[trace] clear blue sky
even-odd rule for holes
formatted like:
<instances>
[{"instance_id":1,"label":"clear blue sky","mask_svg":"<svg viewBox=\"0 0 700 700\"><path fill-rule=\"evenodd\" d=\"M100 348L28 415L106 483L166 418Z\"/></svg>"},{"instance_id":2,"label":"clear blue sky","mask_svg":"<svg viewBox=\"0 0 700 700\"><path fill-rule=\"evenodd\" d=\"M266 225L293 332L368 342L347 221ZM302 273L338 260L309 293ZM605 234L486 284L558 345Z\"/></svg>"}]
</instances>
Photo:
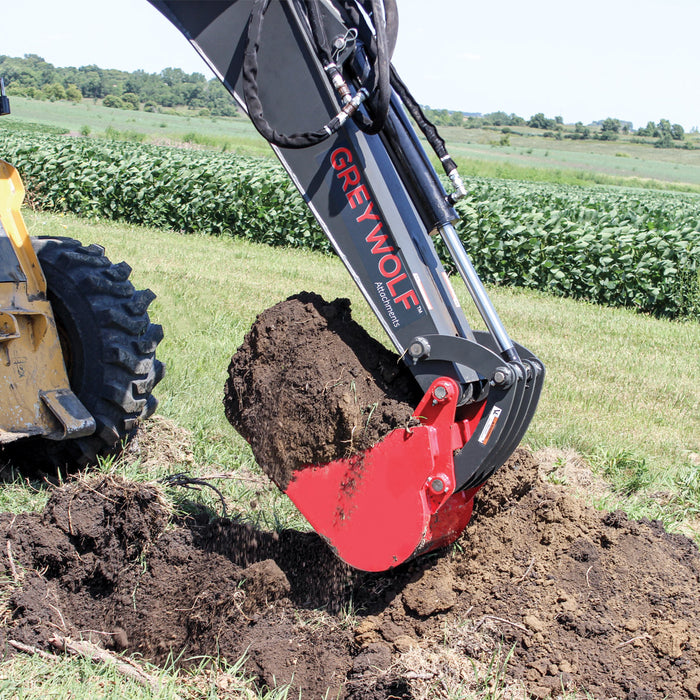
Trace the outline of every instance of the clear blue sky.
<instances>
[{"instance_id":1,"label":"clear blue sky","mask_svg":"<svg viewBox=\"0 0 700 700\"><path fill-rule=\"evenodd\" d=\"M636 127L664 117L688 130L700 124L700 0L588 0L576 3L559 0L497 0L399 0L400 30L394 64L421 104L483 113L501 110L528 118L536 112L562 116L565 122L588 122L610 116L632 121ZM0 53L17 56L35 52L57 66L96 64L102 67L157 72L168 65L211 75L189 44L146 0L30 0L6 2L2 11L3 36Z\"/></svg>"}]
</instances>

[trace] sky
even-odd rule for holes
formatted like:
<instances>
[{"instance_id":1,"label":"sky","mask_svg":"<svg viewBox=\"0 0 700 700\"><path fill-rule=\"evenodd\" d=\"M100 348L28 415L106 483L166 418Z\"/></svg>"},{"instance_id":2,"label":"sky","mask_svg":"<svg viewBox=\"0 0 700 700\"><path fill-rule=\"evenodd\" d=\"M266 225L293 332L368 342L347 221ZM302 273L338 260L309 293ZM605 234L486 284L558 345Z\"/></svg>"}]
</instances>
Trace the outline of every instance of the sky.
<instances>
[{"instance_id":1,"label":"sky","mask_svg":"<svg viewBox=\"0 0 700 700\"><path fill-rule=\"evenodd\" d=\"M398 0L399 36L393 63L419 103L436 108L486 113L500 110L527 118L541 111L548 117L562 116L565 123L589 122L611 117L633 122L635 128L663 118L682 125L686 131L700 126L700 0L588 0L576 3L563 0ZM57 66L97 65L103 68L157 72L168 66L212 76L203 62L179 32L145 0L24 0L18 3L5 0L2 15L3 28L0 54L19 56L34 52Z\"/></svg>"}]
</instances>

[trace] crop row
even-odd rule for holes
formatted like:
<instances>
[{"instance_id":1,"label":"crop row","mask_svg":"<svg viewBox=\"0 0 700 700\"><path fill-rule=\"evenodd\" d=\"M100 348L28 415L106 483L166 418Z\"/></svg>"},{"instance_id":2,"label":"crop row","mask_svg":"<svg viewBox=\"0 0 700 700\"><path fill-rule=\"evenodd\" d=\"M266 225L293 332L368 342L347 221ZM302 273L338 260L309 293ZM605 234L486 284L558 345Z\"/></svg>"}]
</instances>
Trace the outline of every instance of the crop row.
<instances>
[{"instance_id":1,"label":"crop row","mask_svg":"<svg viewBox=\"0 0 700 700\"><path fill-rule=\"evenodd\" d=\"M462 218L457 227L481 277L488 283L523 286L609 305L630 307L668 317L695 315L700 309L700 197L678 193L582 188L473 178L468 183L469 195L458 205ZM32 204L46 210L73 212L81 216L107 218L180 231L238 236L263 243L330 251L330 245L282 168L271 159L244 158L228 154L58 136L15 133L0 133L0 155L20 169Z\"/></svg>"},{"instance_id":2,"label":"crop row","mask_svg":"<svg viewBox=\"0 0 700 700\"><path fill-rule=\"evenodd\" d=\"M592 301L600 304L629 307L667 317L700 315L700 197L680 193L577 187L491 180L470 180L469 195L459 206L462 219L459 229L464 245L473 253L477 270L486 283L521 286Z\"/></svg>"}]
</instances>

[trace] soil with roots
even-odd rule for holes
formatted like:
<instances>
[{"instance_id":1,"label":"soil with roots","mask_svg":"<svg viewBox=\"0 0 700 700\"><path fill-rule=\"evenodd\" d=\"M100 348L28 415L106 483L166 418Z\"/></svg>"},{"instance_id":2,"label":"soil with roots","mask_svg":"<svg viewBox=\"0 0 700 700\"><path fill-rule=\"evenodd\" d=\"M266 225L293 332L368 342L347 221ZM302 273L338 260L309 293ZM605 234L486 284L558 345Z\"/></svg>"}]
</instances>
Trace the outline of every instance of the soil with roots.
<instances>
[{"instance_id":1,"label":"soil with roots","mask_svg":"<svg viewBox=\"0 0 700 700\"><path fill-rule=\"evenodd\" d=\"M275 305L260 314L232 359L225 389L224 407L228 420L250 444L258 464L280 488L285 489L297 469L316 463L325 463L368 449L394 428L410 425L412 413L420 398L416 382L399 357L385 348L351 318L349 299L337 299L330 303L314 293L304 292Z\"/></svg>"},{"instance_id":2,"label":"soil with roots","mask_svg":"<svg viewBox=\"0 0 700 700\"><path fill-rule=\"evenodd\" d=\"M531 698L553 697L639 700L700 698L700 552L690 539L666 532L658 522L632 521L622 512L600 512L585 504L572 489L543 479L544 456L520 448L476 496L474 518L455 546L380 574L361 573L344 565L317 534L292 530L265 532L239 520L212 518L206 509L187 515L171 510L158 486L99 476L77 478L53 490L44 511L0 515L0 646L6 655L15 653L10 640L50 652L52 638L86 639L105 649L161 664L198 665L203 654L235 661L244 656L245 669L261 689L291 684L289 697L366 699L463 697L467 690L480 697ZM317 376L316 391L337 381L341 359L336 346L333 358L317 363L328 372ZM307 298L308 336L327 332L328 316ZM268 347L255 364L279 362L280 348ZM281 335L270 331L266 342L282 342ZM283 483L292 460L276 474ZM366 374L382 369L380 360Z\"/></svg>"}]
</instances>

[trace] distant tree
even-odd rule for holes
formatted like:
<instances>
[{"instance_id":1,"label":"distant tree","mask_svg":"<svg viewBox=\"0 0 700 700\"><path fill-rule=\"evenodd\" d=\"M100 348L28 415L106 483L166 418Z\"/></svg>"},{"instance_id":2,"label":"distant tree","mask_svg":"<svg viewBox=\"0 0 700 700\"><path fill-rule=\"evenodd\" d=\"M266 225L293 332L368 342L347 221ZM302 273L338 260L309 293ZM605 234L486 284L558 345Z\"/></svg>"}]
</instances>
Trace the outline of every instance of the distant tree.
<instances>
[{"instance_id":1,"label":"distant tree","mask_svg":"<svg viewBox=\"0 0 700 700\"><path fill-rule=\"evenodd\" d=\"M654 144L655 147L660 148L673 148L674 146L673 139L670 133L662 133L658 139Z\"/></svg>"},{"instance_id":2,"label":"distant tree","mask_svg":"<svg viewBox=\"0 0 700 700\"><path fill-rule=\"evenodd\" d=\"M683 140L685 137L685 133L683 127L679 124L673 124L671 127L671 135L674 140Z\"/></svg>"},{"instance_id":3,"label":"distant tree","mask_svg":"<svg viewBox=\"0 0 700 700\"><path fill-rule=\"evenodd\" d=\"M619 133L621 124L619 119L607 118L601 124L600 140L615 140L619 138Z\"/></svg>"},{"instance_id":4,"label":"distant tree","mask_svg":"<svg viewBox=\"0 0 700 700\"><path fill-rule=\"evenodd\" d=\"M538 113L533 115L527 123L527 127L528 126L532 128L545 129L551 129L555 127L556 123L553 119L546 118L543 113Z\"/></svg>"},{"instance_id":5,"label":"distant tree","mask_svg":"<svg viewBox=\"0 0 700 700\"><path fill-rule=\"evenodd\" d=\"M683 141L685 138L685 132L683 128L680 124L671 124L669 120L665 119L661 119L656 125L654 122L649 121L646 126L638 129L636 133L639 136L644 136L658 139L654 145L661 148L670 148L674 146L673 141Z\"/></svg>"},{"instance_id":6,"label":"distant tree","mask_svg":"<svg viewBox=\"0 0 700 700\"><path fill-rule=\"evenodd\" d=\"M657 125L658 135L661 136L668 134L670 136L672 132L672 127L670 121L666 119L661 119Z\"/></svg>"},{"instance_id":7,"label":"distant tree","mask_svg":"<svg viewBox=\"0 0 700 700\"><path fill-rule=\"evenodd\" d=\"M496 111L496 112L485 114L482 119L484 124L490 124L496 126L521 126L525 124L525 120L514 113L508 114L502 111ZM473 120L473 117L468 118Z\"/></svg>"},{"instance_id":8,"label":"distant tree","mask_svg":"<svg viewBox=\"0 0 700 700\"><path fill-rule=\"evenodd\" d=\"M119 108L123 109L125 106L125 104L121 97L109 94L104 97L103 102L103 106L108 107L115 108Z\"/></svg>"},{"instance_id":9,"label":"distant tree","mask_svg":"<svg viewBox=\"0 0 700 700\"><path fill-rule=\"evenodd\" d=\"M120 96L125 108L135 110L139 110L139 105L140 103L138 95L132 92L127 92Z\"/></svg>"},{"instance_id":10,"label":"distant tree","mask_svg":"<svg viewBox=\"0 0 700 700\"><path fill-rule=\"evenodd\" d=\"M0 72L11 95L24 95L36 99L67 99L78 101L83 98L101 99L111 94L108 104L119 105L115 98L120 97L123 108L136 108L142 103L151 104L152 108L186 106L196 109L209 109L213 116L236 116L237 110L232 97L216 78L206 81L204 74L196 72L191 74L175 68L167 68L159 75L136 71L132 73L114 69L103 69L95 65L63 68L57 68L36 54L29 54L20 59L0 55ZM450 119L461 122L461 113L446 113Z\"/></svg>"},{"instance_id":11,"label":"distant tree","mask_svg":"<svg viewBox=\"0 0 700 700\"><path fill-rule=\"evenodd\" d=\"M602 131L610 131L614 133L619 133L621 124L619 119L607 118L602 122L601 128Z\"/></svg>"},{"instance_id":12,"label":"distant tree","mask_svg":"<svg viewBox=\"0 0 700 700\"><path fill-rule=\"evenodd\" d=\"M554 119L555 123L558 124L563 125L563 117L561 116L555 116Z\"/></svg>"},{"instance_id":13,"label":"distant tree","mask_svg":"<svg viewBox=\"0 0 700 700\"><path fill-rule=\"evenodd\" d=\"M509 125L509 117L505 112L501 111L495 112L484 115L484 120L488 123L492 124L496 126L500 126Z\"/></svg>"},{"instance_id":14,"label":"distant tree","mask_svg":"<svg viewBox=\"0 0 700 700\"><path fill-rule=\"evenodd\" d=\"M169 67L162 70L160 74L166 84L171 87L178 85L182 83L186 75L182 69Z\"/></svg>"},{"instance_id":15,"label":"distant tree","mask_svg":"<svg viewBox=\"0 0 700 700\"><path fill-rule=\"evenodd\" d=\"M434 123L437 125L444 126L448 122L449 118L449 113L447 109L440 109L438 110L434 110L434 117L435 115Z\"/></svg>"},{"instance_id":16,"label":"distant tree","mask_svg":"<svg viewBox=\"0 0 700 700\"><path fill-rule=\"evenodd\" d=\"M96 65L82 66L78 69L79 73L79 81L77 84L84 97L91 98L103 98L108 92L105 84L103 71Z\"/></svg>"},{"instance_id":17,"label":"distant tree","mask_svg":"<svg viewBox=\"0 0 700 700\"><path fill-rule=\"evenodd\" d=\"M42 92L46 98L52 101L59 100L65 100L67 97L65 88L59 83L53 83L46 85L42 88Z\"/></svg>"},{"instance_id":18,"label":"distant tree","mask_svg":"<svg viewBox=\"0 0 700 700\"><path fill-rule=\"evenodd\" d=\"M75 84L69 84L66 88L66 99L77 103L82 100L82 94Z\"/></svg>"},{"instance_id":19,"label":"distant tree","mask_svg":"<svg viewBox=\"0 0 700 700\"><path fill-rule=\"evenodd\" d=\"M584 125L580 121L575 124L574 130L577 135L579 139L586 139L590 138L590 128Z\"/></svg>"}]
</instances>

